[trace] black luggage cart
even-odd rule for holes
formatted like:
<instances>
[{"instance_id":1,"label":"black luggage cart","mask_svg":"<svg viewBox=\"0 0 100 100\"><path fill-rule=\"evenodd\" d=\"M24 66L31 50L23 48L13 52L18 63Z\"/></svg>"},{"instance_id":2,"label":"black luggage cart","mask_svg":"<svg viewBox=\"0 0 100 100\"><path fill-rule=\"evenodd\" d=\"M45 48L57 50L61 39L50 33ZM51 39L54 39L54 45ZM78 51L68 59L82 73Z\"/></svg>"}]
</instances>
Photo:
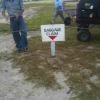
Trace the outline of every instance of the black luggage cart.
<instances>
[{"instance_id":1,"label":"black luggage cart","mask_svg":"<svg viewBox=\"0 0 100 100\"><path fill-rule=\"evenodd\" d=\"M77 39L80 41L85 41L83 42L88 41L91 39L91 34L89 30L89 25L91 24L95 24L93 25L98 24L100 24L100 0L80 0L78 4L77 3L76 14L76 22L78 25L77 32L78 30L77 35Z\"/></svg>"}]
</instances>

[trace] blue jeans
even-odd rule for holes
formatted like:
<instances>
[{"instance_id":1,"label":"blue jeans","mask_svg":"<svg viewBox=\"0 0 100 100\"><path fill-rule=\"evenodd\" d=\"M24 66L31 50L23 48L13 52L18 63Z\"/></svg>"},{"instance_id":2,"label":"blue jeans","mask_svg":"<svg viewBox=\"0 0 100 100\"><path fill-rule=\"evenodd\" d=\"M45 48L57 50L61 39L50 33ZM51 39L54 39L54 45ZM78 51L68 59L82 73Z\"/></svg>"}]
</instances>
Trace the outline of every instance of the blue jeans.
<instances>
[{"instance_id":1,"label":"blue jeans","mask_svg":"<svg viewBox=\"0 0 100 100\"><path fill-rule=\"evenodd\" d=\"M52 20L52 24L54 24L56 20L56 19L59 15L64 23L65 18L64 17L62 9L60 12L60 10L56 10Z\"/></svg>"},{"instance_id":2,"label":"blue jeans","mask_svg":"<svg viewBox=\"0 0 100 100\"><path fill-rule=\"evenodd\" d=\"M27 42L27 33L25 23L23 17L24 16L19 16L17 20L16 17L11 17L10 20L10 25L13 36L17 49L22 49L27 48L28 43Z\"/></svg>"}]
</instances>

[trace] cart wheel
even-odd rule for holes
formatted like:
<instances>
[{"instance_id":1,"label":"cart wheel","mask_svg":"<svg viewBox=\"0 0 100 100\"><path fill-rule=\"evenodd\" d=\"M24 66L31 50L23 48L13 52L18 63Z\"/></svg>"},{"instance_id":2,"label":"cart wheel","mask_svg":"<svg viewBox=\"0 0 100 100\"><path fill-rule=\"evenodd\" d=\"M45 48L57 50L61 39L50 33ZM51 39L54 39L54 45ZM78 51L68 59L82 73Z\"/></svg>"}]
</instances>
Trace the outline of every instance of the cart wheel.
<instances>
[{"instance_id":1,"label":"cart wheel","mask_svg":"<svg viewBox=\"0 0 100 100\"><path fill-rule=\"evenodd\" d=\"M85 42L89 41L91 38L91 32L90 34L89 30L84 30L86 29L82 30L79 30L77 35L77 39L80 41Z\"/></svg>"},{"instance_id":2,"label":"cart wheel","mask_svg":"<svg viewBox=\"0 0 100 100\"><path fill-rule=\"evenodd\" d=\"M64 20L64 23L66 26L71 24L71 18L70 17L66 17Z\"/></svg>"}]
</instances>

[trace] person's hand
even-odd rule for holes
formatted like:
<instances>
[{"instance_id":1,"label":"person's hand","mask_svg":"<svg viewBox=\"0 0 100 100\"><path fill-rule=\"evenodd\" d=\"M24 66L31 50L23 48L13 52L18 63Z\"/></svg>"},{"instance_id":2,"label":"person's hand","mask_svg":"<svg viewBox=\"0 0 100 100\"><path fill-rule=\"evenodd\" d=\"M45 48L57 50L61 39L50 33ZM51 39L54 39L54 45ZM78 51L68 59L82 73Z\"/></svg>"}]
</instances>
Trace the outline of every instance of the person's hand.
<instances>
[{"instance_id":1,"label":"person's hand","mask_svg":"<svg viewBox=\"0 0 100 100\"><path fill-rule=\"evenodd\" d=\"M23 14L24 10L24 9L20 10L19 10L17 14L19 16L21 16Z\"/></svg>"},{"instance_id":2,"label":"person's hand","mask_svg":"<svg viewBox=\"0 0 100 100\"><path fill-rule=\"evenodd\" d=\"M20 15L16 15L16 20L18 20L19 16Z\"/></svg>"},{"instance_id":3,"label":"person's hand","mask_svg":"<svg viewBox=\"0 0 100 100\"><path fill-rule=\"evenodd\" d=\"M7 22L9 18L5 13L5 11L2 11L2 15L6 20Z\"/></svg>"},{"instance_id":4,"label":"person's hand","mask_svg":"<svg viewBox=\"0 0 100 100\"><path fill-rule=\"evenodd\" d=\"M4 17L7 22L9 18L6 14Z\"/></svg>"},{"instance_id":5,"label":"person's hand","mask_svg":"<svg viewBox=\"0 0 100 100\"><path fill-rule=\"evenodd\" d=\"M16 16L16 20L18 20L19 16L22 16L24 10L20 10L20 12L19 10Z\"/></svg>"}]
</instances>

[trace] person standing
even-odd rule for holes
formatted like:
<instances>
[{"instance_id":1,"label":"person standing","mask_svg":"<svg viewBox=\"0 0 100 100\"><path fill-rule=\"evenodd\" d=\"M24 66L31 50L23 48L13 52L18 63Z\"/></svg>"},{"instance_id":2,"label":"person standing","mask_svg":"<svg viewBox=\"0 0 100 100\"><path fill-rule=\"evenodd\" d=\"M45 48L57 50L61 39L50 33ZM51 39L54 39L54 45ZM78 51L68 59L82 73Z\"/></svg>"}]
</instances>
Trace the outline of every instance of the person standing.
<instances>
[{"instance_id":1,"label":"person standing","mask_svg":"<svg viewBox=\"0 0 100 100\"><path fill-rule=\"evenodd\" d=\"M64 21L63 8L63 1L61 0L56 0L54 1L55 5L55 13L52 20L52 24L54 24L56 20L56 19L59 15L64 23Z\"/></svg>"},{"instance_id":2,"label":"person standing","mask_svg":"<svg viewBox=\"0 0 100 100\"><path fill-rule=\"evenodd\" d=\"M27 34L26 26L24 21L23 14L24 11L23 0L2 0L2 14L7 21L9 16L10 20L10 24L11 32L12 32L14 41L15 41L16 47L19 53L20 52L24 52L28 50ZM4 12L7 11L8 15Z\"/></svg>"}]
</instances>

